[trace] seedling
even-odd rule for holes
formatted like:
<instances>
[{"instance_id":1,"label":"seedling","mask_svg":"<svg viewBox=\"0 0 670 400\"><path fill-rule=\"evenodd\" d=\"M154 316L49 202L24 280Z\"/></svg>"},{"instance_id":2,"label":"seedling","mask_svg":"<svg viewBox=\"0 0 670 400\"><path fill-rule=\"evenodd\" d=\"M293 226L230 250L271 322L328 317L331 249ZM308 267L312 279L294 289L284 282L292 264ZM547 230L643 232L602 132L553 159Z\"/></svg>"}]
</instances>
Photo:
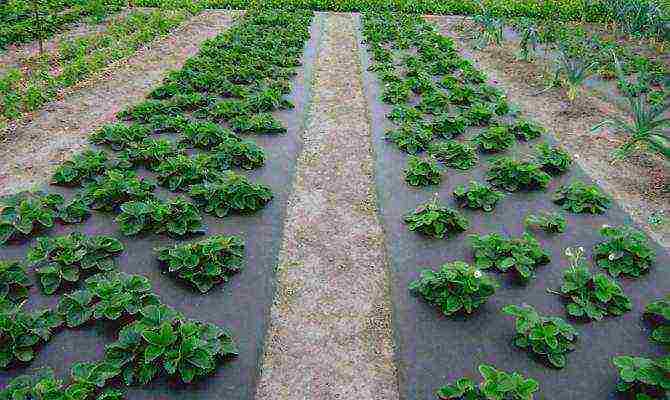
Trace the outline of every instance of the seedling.
<instances>
[{"instance_id":1,"label":"seedling","mask_svg":"<svg viewBox=\"0 0 670 400\"><path fill-rule=\"evenodd\" d=\"M564 233L567 227L567 220L563 214L558 212L551 212L543 211L537 214L529 214L524 220L524 225L529 228L533 228L540 229L548 233Z\"/></svg>"}]
</instances>

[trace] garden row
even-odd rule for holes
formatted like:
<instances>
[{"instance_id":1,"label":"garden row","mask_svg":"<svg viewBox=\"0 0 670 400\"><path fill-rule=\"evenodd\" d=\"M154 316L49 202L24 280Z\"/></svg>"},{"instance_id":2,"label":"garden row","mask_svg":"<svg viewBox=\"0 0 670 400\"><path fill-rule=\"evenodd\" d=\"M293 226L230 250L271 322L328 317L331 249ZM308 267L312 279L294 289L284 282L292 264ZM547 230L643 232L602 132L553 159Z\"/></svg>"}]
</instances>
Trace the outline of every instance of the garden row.
<instances>
[{"instance_id":1,"label":"garden row","mask_svg":"<svg viewBox=\"0 0 670 400\"><path fill-rule=\"evenodd\" d=\"M477 1L473 0L459 1L452 0L444 1L430 0L426 1L396 0L295 0L288 1L276 0L251 1L247 0L202 0L200 3L207 7L214 8L245 9L251 6L260 6L265 8L292 7L322 11L347 12L393 11L420 14L458 14L471 15L480 13L482 9L491 10L495 15L509 17L526 17L568 21L608 22L613 21L624 23L628 19L640 15L651 16L650 20L655 21L655 14L666 19L670 4L665 0L658 1L622 0L578 1L538 0L519 0L507 1L493 0ZM143 6L157 6L170 0L136 0L135 4Z\"/></svg>"},{"instance_id":2,"label":"garden row","mask_svg":"<svg viewBox=\"0 0 670 400\"><path fill-rule=\"evenodd\" d=\"M289 97L302 102L293 89L312 20L312 12L250 11L238 24L203 45L198 55L186 61L181 70L170 72L161 85L153 90L147 100L118 113L121 122L107 125L90 135L94 146L57 167L52 180L69 199L57 193L27 192L2 198L0 229L3 259L29 245L24 262L3 262L2 306L0 321L2 368L19 369L38 357L40 349L60 327L100 326L105 320L113 323L116 342L106 345L104 355L99 361L74 363L65 387L49 370L34 377L20 376L11 381L0 396L42 398L45 386L54 398L95 398L104 387L126 385L147 386L150 382L166 378L184 383L215 373L222 361L238 354L229 331L219 327L222 323L240 330L239 357L234 368L227 367L225 382L208 385L213 397L244 398L253 393L259 343L264 335L264 320L248 307L268 307L271 301L270 266L275 255L268 244L281 231L269 221L281 221L279 205L266 215L246 222L228 215L247 216L267 206L274 194L270 187L254 183L232 168L259 169L272 160L272 172L288 170L280 161L290 153L282 148L287 128L280 116L294 107ZM235 296L241 295L241 302L222 290L199 299L187 292L205 293L241 270L246 259L245 277L234 284ZM253 140L242 138L242 134L271 134L278 154L269 154ZM37 312L24 310L24 301L49 304L51 295L60 295L59 305ZM34 269L42 294L28 296L31 279L24 268ZM170 238L188 238L205 232L214 234L200 241L171 245ZM257 235L258 243L246 244L243 236L257 237L249 225L263 225L267 233ZM62 224L86 224L69 235L37 236L64 231ZM68 356L51 349L45 358L61 364ZM161 270L180 280L167 286L159 281ZM289 176L280 177L277 190L285 199ZM114 258L125 259L133 274L121 273ZM244 228L246 235L223 234L224 228ZM187 310L199 319L187 320L177 309ZM293 116L288 127L293 136L297 125ZM106 392L107 399L119 398L119 391ZM158 274L142 267L160 265ZM179 394L162 389L166 397ZM110 235L89 234L112 230ZM155 387L144 395L156 396ZM227 215L230 225L220 223Z\"/></svg>"},{"instance_id":3,"label":"garden row","mask_svg":"<svg viewBox=\"0 0 670 400\"><path fill-rule=\"evenodd\" d=\"M24 113L37 110L56 97L59 92L80 82L105 68L114 62L131 56L142 46L169 33L191 16L186 11L157 10L155 11L134 11L111 23L108 29L100 33L95 33L60 42L58 46L53 52L36 55L22 61L21 66L7 70L0 77L0 126L19 117Z\"/></svg>"},{"instance_id":4,"label":"garden row","mask_svg":"<svg viewBox=\"0 0 670 400\"><path fill-rule=\"evenodd\" d=\"M29 42L35 40L43 40L67 28L69 24L76 23L86 17L90 17L99 22L107 16L119 11L126 5L127 0L9 0L0 6L0 49L4 49L9 45Z\"/></svg>"},{"instance_id":5,"label":"garden row","mask_svg":"<svg viewBox=\"0 0 670 400\"><path fill-rule=\"evenodd\" d=\"M401 389L408 398L433 398L430 379L445 379L441 366L450 365L448 376L467 370L473 358L533 370L541 384L516 373L509 375L483 361L479 369L485 380L478 389L467 377L437 391L440 398L532 398L534 392L552 393L560 398L601 398L615 389L606 387L610 374L602 370L604 358L611 350L595 353L593 321L621 318L608 327L611 345L621 344L612 360L620 372L619 392L662 399L670 385L667 354L656 358L640 358L619 353L640 347L622 344L632 336L640 338L643 332L629 334L638 327L627 315L632 309L643 306L655 329L651 337L662 346L670 344L668 300L652 301L668 280L668 271L652 269L663 266L668 257L640 232L622 223L626 219L597 186L590 184L565 151L552 144L543 127L524 118L471 62L459 55L452 40L438 34L436 28L416 15L364 14L362 31L377 83L369 81L379 156L377 168L382 214L390 236L392 263L399 287L396 296L398 344L401 363ZM504 333L515 333L511 341L541 364L568 371L558 377L518 359L510 350ZM567 269L547 268L554 256L563 254L566 240L579 242L564 251L570 262ZM437 270L423 270L418 280L412 266L445 258L454 259ZM437 318L406 294L410 291L451 318ZM485 305L492 302L516 320L516 330ZM565 308L569 321L535 311L544 308L556 311L557 304ZM583 256L586 244L593 243L592 259L601 272L593 271ZM402 216L402 208L426 196L434 198ZM486 270L512 274L514 280L497 281ZM404 154L410 153L403 176L396 176ZM385 194L403 182L417 188ZM469 247L456 237L467 231L471 231ZM448 192L460 210L443 203ZM581 359L568 361L568 353L577 350ZM410 236L407 230L423 234L427 239ZM556 385L570 380L570 389ZM457 238L439 244L434 239ZM632 279L653 280L642 285ZM547 143L529 144L543 137ZM594 227L598 222L615 226ZM553 188L550 198L542 193ZM394 143L396 151L382 142Z\"/></svg>"}]
</instances>

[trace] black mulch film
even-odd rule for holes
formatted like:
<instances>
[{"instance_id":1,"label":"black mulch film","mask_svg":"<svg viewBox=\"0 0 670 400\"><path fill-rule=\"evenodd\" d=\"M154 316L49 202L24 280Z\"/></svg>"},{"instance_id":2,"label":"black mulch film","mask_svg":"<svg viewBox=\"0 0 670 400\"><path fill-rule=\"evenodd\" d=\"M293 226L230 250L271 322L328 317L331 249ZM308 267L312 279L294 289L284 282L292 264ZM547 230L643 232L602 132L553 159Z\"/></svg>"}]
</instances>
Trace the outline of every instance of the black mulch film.
<instances>
[{"instance_id":1,"label":"black mulch film","mask_svg":"<svg viewBox=\"0 0 670 400\"><path fill-rule=\"evenodd\" d=\"M407 400L435 399L438 388L465 375L479 382L478 364L487 363L509 372L516 371L539 382L540 388L535 398L557 400L591 400L616 399L617 370L610 361L616 355L627 355L655 357L662 355L662 348L649 341L650 329L641 318L644 307L648 302L662 298L670 289L670 255L651 239L650 244L658 256L650 273L636 280L618 278L633 303L633 310L620 317L607 317L600 322L574 323L580 334L575 351L567 355L567 366L561 370L549 368L531 358L525 350L517 349L511 341L515 333L514 320L500 311L505 305L526 303L535 307L540 314L567 317L560 297L546 293L547 288L560 288L567 261L563 256L564 248L583 246L589 258L594 245L602 241L598 231L603 224L635 226L628 215L615 204L602 216L565 213L569 225L565 233L552 236L534 230L533 234L551 254L551 263L538 268L536 277L525 286L513 283L506 274L490 273L501 283L501 287L478 312L467 319L446 317L440 311L409 292L408 284L419 277L419 270L426 268L436 269L443 264L458 260L473 261L468 235L496 232L517 237L523 233L523 219L529 213L541 210L560 210L551 200L551 194L561 185L576 179L592 182L575 162L567 174L554 178L546 191L508 193L491 213L461 209L471 222L471 228L466 232L446 240L429 239L408 230L402 221L403 215L432 198L437 190L441 202L457 208L451 193L456 186L474 180L483 182L489 156L481 156L477 167L469 171L447 169L439 186L416 189L406 185L403 172L408 156L384 138L384 132L393 125L384 117L392 108L380 101L380 84L373 72L367 72L370 60L363 44L361 48L364 84L369 101L374 140L376 186L392 273L392 295L394 307L394 331L401 398ZM529 145L518 141L513 150L503 153L507 155L529 153ZM532 140L531 146L543 140L554 142L551 137Z\"/></svg>"},{"instance_id":2,"label":"black mulch film","mask_svg":"<svg viewBox=\"0 0 670 400\"><path fill-rule=\"evenodd\" d=\"M272 113L288 127L288 133L279 135L245 135L245 139L253 140L266 150L266 165L260 169L242 172L253 182L266 184L272 189L274 197L266 207L251 215L233 215L220 219L201 213L207 226L206 235L225 234L242 236L246 246L246 265L241 272L231 277L229 282L215 287L208 293L202 294L162 273L153 248L176 243L166 236L151 234L130 238L122 235L113 219L116 215L96 213L85 223L66 226L57 225L47 235L59 235L77 231L90 235L109 235L120 239L127 248L118 259L119 270L126 273L143 275L149 278L153 290L165 304L183 313L186 317L213 323L231 330L238 346L239 356L229 361L223 361L214 374L187 385L175 383L162 376L144 387L129 387L126 398L135 400L144 399L254 399L258 374L274 291L276 264L283 228L287 202L291 190L296 160L301 148L301 132L304 126L310 93L311 72L320 35L321 17L315 15L310 28L311 37L306 44L302 66L292 81L292 92L287 98L295 104L295 109ZM32 372L41 367L52 367L59 378L66 378L73 363L80 361L96 361L103 357L105 345L116 340L117 324L97 324L79 329L63 329L41 348L35 359L25 367L3 371L0 375L0 388L15 376ZM29 300L24 309L30 310L56 306L60 295L44 296L36 285L31 288ZM36 243L34 239L20 245L13 244L0 248L0 260L22 259L30 246ZM73 191L51 186L47 190L70 196ZM160 195L169 193L159 188L156 192Z\"/></svg>"}]
</instances>

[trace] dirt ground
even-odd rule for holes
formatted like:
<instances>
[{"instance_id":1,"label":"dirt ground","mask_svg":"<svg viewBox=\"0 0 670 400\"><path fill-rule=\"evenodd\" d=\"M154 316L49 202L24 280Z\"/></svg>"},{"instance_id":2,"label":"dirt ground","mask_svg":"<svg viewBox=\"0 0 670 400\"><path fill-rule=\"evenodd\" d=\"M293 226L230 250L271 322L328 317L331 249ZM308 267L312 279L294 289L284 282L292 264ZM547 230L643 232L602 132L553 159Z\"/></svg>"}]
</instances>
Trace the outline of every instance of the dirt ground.
<instances>
[{"instance_id":1,"label":"dirt ground","mask_svg":"<svg viewBox=\"0 0 670 400\"><path fill-rule=\"evenodd\" d=\"M40 185L48 181L56 166L87 145L87 136L103 124L113 121L117 112L129 105L142 100L151 89L159 83L167 71L180 67L185 60L197 52L201 43L229 26L238 12L230 11L205 11L186 22L169 36L153 42L129 59L113 64L102 73L66 91L62 99L48 104L30 118L10 127L0 139L0 194L10 193Z\"/></svg>"},{"instance_id":2,"label":"dirt ground","mask_svg":"<svg viewBox=\"0 0 670 400\"><path fill-rule=\"evenodd\" d=\"M372 143L367 104L362 85L354 15L330 13L325 16L322 40L318 49L310 115L304 138L304 147L298 162L293 194L289 202L279 266L277 290L256 399L328 399L393 400L398 398L391 325L390 278L385 253L384 235L378 218L374 185Z\"/></svg>"},{"instance_id":3,"label":"dirt ground","mask_svg":"<svg viewBox=\"0 0 670 400\"><path fill-rule=\"evenodd\" d=\"M456 17L431 17L427 18L438 24L443 33L456 39L459 47L472 56L476 63L497 85L505 90L510 101L520 107L522 111L544 125L564 147L568 149L583 169L621 205L646 232L666 248L670 245L670 165L659 156L638 152L629 159L618 161L612 155L613 151L621 142L621 137L606 130L600 133L591 133L591 128L606 118L613 116L625 117L617 107L587 93L581 94L572 105L562 90L557 89L537 94L545 88L544 69L541 65L518 60L514 55L517 50L513 44L506 43L499 47L491 47L481 50L475 50L473 45L457 27L462 18ZM658 215L665 215L665 223L653 225L648 221Z\"/></svg>"}]
</instances>

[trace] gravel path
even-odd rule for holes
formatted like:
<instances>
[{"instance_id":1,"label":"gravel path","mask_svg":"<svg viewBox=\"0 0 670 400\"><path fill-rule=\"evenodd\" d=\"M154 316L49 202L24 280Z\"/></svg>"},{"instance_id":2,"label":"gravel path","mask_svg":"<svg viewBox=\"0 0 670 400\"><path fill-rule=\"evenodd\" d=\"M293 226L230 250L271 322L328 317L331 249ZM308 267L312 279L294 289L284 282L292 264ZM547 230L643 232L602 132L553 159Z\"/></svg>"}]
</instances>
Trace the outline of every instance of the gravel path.
<instances>
[{"instance_id":1,"label":"gravel path","mask_svg":"<svg viewBox=\"0 0 670 400\"><path fill-rule=\"evenodd\" d=\"M399 398L393 356L389 273L385 254L384 236L377 214L370 124L367 103L363 92L354 21L352 14L326 14L316 62L310 116L304 136L304 148L298 160L293 194L289 202L278 272L278 285L256 399L376 399L393 400Z\"/></svg>"},{"instance_id":2,"label":"gravel path","mask_svg":"<svg viewBox=\"0 0 670 400\"><path fill-rule=\"evenodd\" d=\"M203 41L216 35L229 26L239 12L223 11L205 11L191 19L167 37L155 41L125 61L113 64L103 73L66 91L62 100L51 103L35 114L32 119L10 127L0 140L0 195L14 192L45 183L59 163L87 145L87 137L96 128L115 119L115 113L133 103L142 101L151 88L159 84L167 70L179 68L186 59L194 55Z\"/></svg>"},{"instance_id":3,"label":"gravel path","mask_svg":"<svg viewBox=\"0 0 670 400\"><path fill-rule=\"evenodd\" d=\"M648 221L657 212L662 212L667 220L670 216L670 165L659 157L639 153L630 159L614 162L613 151L619 144L621 137L605 133L595 134L589 132L593 126L612 116L625 117L616 106L591 95L581 95L573 105L569 105L561 91L553 90L537 95L547 83L541 78L543 70L538 65L517 60L514 55L514 50L506 45L476 51L455 27L462 17L431 16L426 18L438 24L442 33L456 39L458 47L466 52L480 68L506 92L509 100L519 106L524 113L546 127L554 136L574 157L583 170L619 203L622 208L653 238L664 247L670 248L670 222L653 228Z\"/></svg>"}]
</instances>

